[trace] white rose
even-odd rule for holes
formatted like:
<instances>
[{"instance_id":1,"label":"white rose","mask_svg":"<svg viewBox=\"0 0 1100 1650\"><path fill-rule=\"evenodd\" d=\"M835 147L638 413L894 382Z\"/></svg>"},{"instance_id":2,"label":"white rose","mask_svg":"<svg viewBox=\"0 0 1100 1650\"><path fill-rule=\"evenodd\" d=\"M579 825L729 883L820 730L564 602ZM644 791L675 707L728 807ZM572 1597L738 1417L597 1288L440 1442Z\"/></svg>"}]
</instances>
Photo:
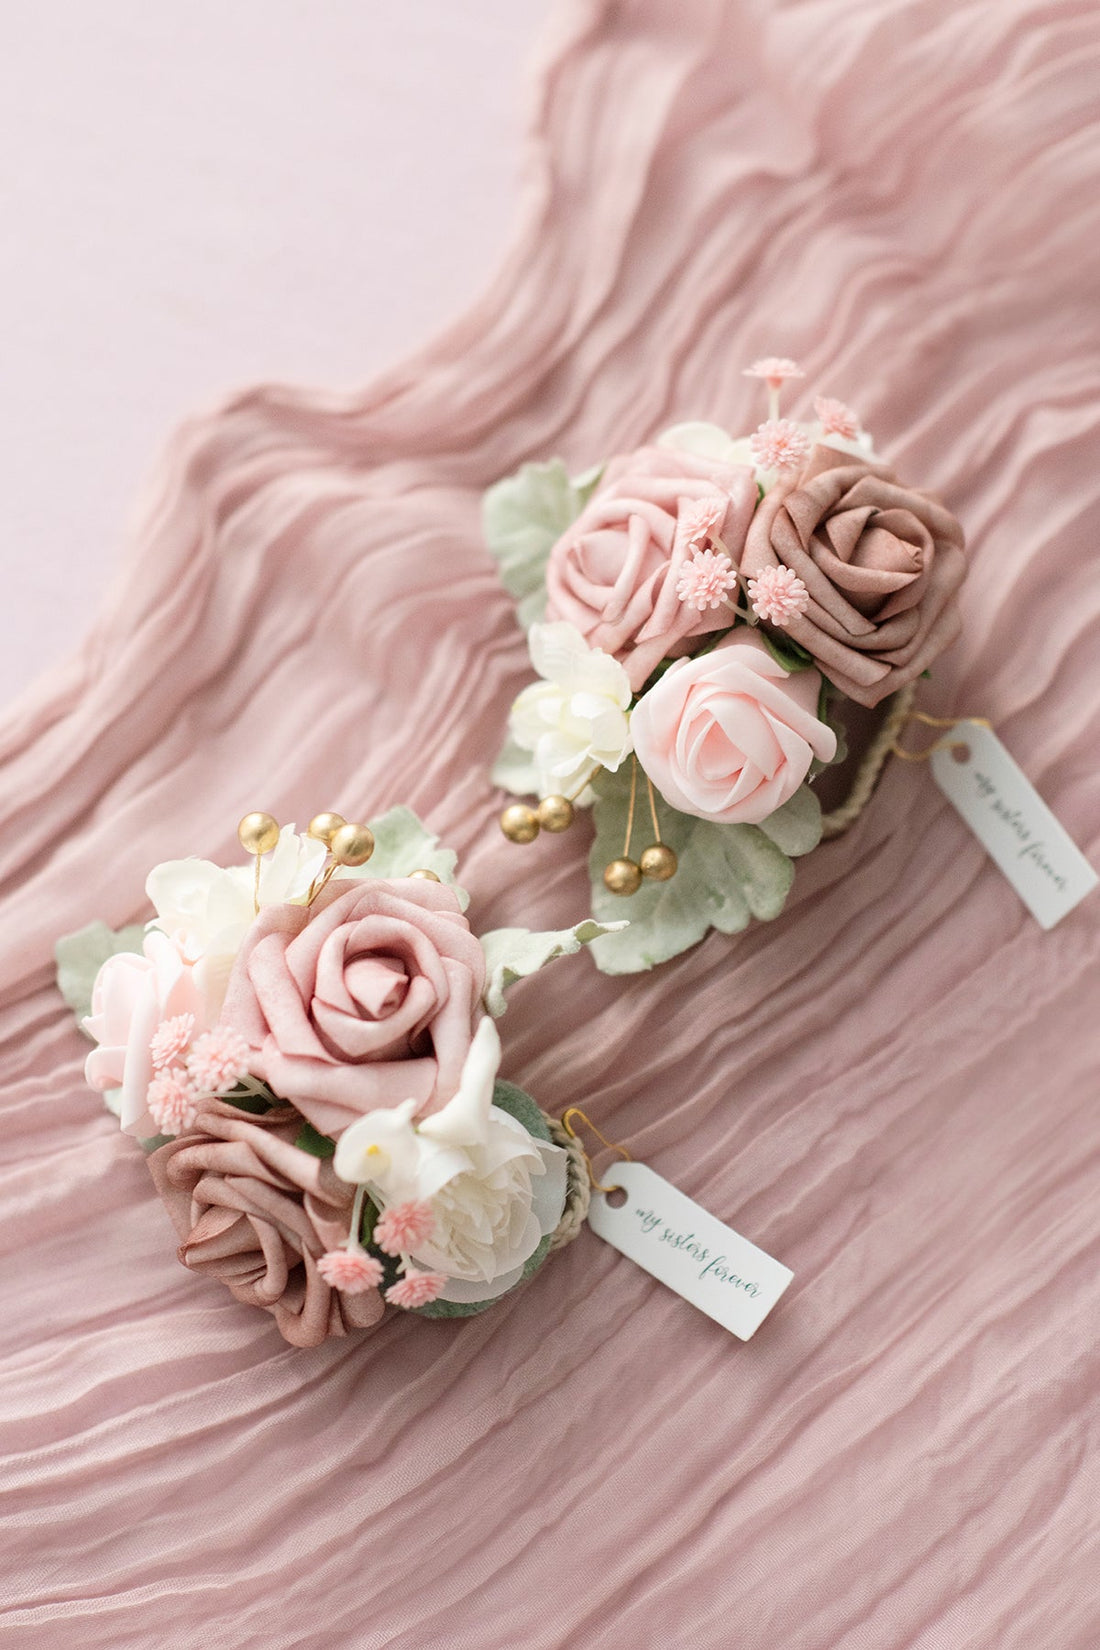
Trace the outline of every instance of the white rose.
<instances>
[{"instance_id":1,"label":"white rose","mask_svg":"<svg viewBox=\"0 0 1100 1650\"><path fill-rule=\"evenodd\" d=\"M528 641L533 665L543 680L523 690L513 704L510 721L511 735L517 745L533 753L541 795L570 790L596 765L614 772L632 749L628 714L632 696L629 679L623 666L606 652L590 648L573 624L557 622L532 626Z\"/></svg>"},{"instance_id":2,"label":"white rose","mask_svg":"<svg viewBox=\"0 0 1100 1650\"><path fill-rule=\"evenodd\" d=\"M196 977L216 1017L234 961L255 916L253 864L223 868L202 859L192 858L161 863L149 873L145 891L158 914L153 925L174 938L185 956L194 963ZM275 849L261 860L259 905L304 903L310 886L324 863L327 851L323 842L295 833L293 826L285 826Z\"/></svg>"},{"instance_id":3,"label":"white rose","mask_svg":"<svg viewBox=\"0 0 1100 1650\"><path fill-rule=\"evenodd\" d=\"M350 1125L339 1138L333 1163L337 1175L351 1183L364 1186L381 1209L410 1202L429 1204L434 1220L432 1234L404 1260L420 1270L442 1273L449 1279L440 1299L468 1304L496 1298L521 1281L524 1265L562 1217L566 1187L566 1158L561 1148L533 1138L521 1124L491 1102L501 1055L500 1040L491 1018L480 1023L464 1067L458 1093L443 1109L416 1122L412 1099L393 1109L372 1111Z\"/></svg>"}]
</instances>

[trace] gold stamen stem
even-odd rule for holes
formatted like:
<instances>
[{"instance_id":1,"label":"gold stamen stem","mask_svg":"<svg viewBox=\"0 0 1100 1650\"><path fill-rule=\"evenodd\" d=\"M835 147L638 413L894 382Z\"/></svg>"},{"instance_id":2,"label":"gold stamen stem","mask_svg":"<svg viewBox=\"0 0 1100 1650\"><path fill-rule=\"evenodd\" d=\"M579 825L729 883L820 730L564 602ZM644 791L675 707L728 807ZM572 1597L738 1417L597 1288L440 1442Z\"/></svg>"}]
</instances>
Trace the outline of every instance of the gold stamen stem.
<instances>
[{"instance_id":1,"label":"gold stamen stem","mask_svg":"<svg viewBox=\"0 0 1100 1650\"><path fill-rule=\"evenodd\" d=\"M319 882L315 882L315 886L311 887L306 903L308 908L322 892L339 868L340 862L333 859L325 870Z\"/></svg>"},{"instance_id":2,"label":"gold stamen stem","mask_svg":"<svg viewBox=\"0 0 1100 1650\"><path fill-rule=\"evenodd\" d=\"M637 786L637 757L632 753L631 760L631 785L625 843L623 851L623 859L629 858L629 854L633 829Z\"/></svg>"},{"instance_id":3,"label":"gold stamen stem","mask_svg":"<svg viewBox=\"0 0 1100 1650\"><path fill-rule=\"evenodd\" d=\"M602 764L597 764L581 782L567 795L566 800L573 802L587 787L602 769Z\"/></svg>"},{"instance_id":4,"label":"gold stamen stem","mask_svg":"<svg viewBox=\"0 0 1100 1650\"><path fill-rule=\"evenodd\" d=\"M256 853L255 857L254 880L254 915L258 915L260 908L260 893L261 855Z\"/></svg>"},{"instance_id":5,"label":"gold stamen stem","mask_svg":"<svg viewBox=\"0 0 1100 1650\"><path fill-rule=\"evenodd\" d=\"M653 824L655 842L660 843L661 835L655 802L654 786L647 773L646 779L649 807Z\"/></svg>"}]
</instances>

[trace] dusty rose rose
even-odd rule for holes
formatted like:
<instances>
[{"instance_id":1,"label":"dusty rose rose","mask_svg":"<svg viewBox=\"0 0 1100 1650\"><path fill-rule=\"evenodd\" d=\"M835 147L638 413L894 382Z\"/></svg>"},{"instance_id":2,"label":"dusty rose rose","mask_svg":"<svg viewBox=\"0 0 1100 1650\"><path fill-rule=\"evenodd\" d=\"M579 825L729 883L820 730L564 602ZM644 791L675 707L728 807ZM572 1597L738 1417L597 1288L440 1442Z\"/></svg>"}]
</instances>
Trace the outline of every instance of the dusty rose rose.
<instances>
[{"instance_id":1,"label":"dusty rose rose","mask_svg":"<svg viewBox=\"0 0 1100 1650\"><path fill-rule=\"evenodd\" d=\"M360 1114L414 1099L421 1114L436 1110L456 1094L477 1020L486 971L483 949L469 928L453 889L430 881L333 880L311 907L286 905L263 908L245 938L229 981L222 1018L245 1036L253 1050L248 1069L292 1103L322 1132L335 1137Z\"/></svg>"},{"instance_id":2,"label":"dusty rose rose","mask_svg":"<svg viewBox=\"0 0 1100 1650\"><path fill-rule=\"evenodd\" d=\"M740 569L746 578L783 564L802 579L811 597L806 611L790 618L785 633L809 652L830 680L849 697L869 707L916 679L955 638L960 628L954 597L965 575L962 530L954 517L933 497L903 486L889 469L819 444L797 478L772 490L762 501L749 530Z\"/></svg>"},{"instance_id":3,"label":"dusty rose rose","mask_svg":"<svg viewBox=\"0 0 1100 1650\"><path fill-rule=\"evenodd\" d=\"M224 1283L237 1300L271 1311L285 1340L296 1346L313 1346L328 1337L371 1325L381 1317L385 1306L377 1288L346 1296L330 1288L318 1271L318 1258L347 1239L355 1188L337 1178L330 1162L296 1148L293 1143L303 1119L290 1107L280 1107L262 1116L249 1116L226 1102L205 1102L193 1129L150 1154L148 1167L180 1237L179 1259L189 1270Z\"/></svg>"},{"instance_id":4,"label":"dusty rose rose","mask_svg":"<svg viewBox=\"0 0 1100 1650\"><path fill-rule=\"evenodd\" d=\"M631 724L637 758L666 801L678 811L719 823L759 823L792 797L804 780L814 757L828 762L836 753L836 736L816 715L821 678L815 669L787 674L755 631L740 627L707 655L675 663L633 709Z\"/></svg>"},{"instance_id":5,"label":"dusty rose rose","mask_svg":"<svg viewBox=\"0 0 1100 1650\"><path fill-rule=\"evenodd\" d=\"M694 640L731 624L733 614L723 605L699 611L676 594L683 562L706 543L696 530L700 521L710 521L710 534L721 538L736 568L758 495L751 469L671 449L647 447L611 461L595 495L551 551L547 571L547 619L571 622L591 645L620 659L636 693L662 659L690 652Z\"/></svg>"}]
</instances>

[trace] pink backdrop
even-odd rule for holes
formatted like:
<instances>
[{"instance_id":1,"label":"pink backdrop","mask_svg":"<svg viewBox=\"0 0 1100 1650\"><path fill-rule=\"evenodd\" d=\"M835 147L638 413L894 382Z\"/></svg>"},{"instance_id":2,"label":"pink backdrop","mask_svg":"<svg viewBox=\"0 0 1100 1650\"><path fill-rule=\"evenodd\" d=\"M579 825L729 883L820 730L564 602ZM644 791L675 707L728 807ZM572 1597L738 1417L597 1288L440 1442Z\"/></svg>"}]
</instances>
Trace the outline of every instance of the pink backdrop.
<instances>
[{"instance_id":1,"label":"pink backdrop","mask_svg":"<svg viewBox=\"0 0 1100 1650\"><path fill-rule=\"evenodd\" d=\"M785 916L638 979L609 981L577 961L519 987L503 1024L506 1072L554 1111L576 1102L653 1167L792 1266L796 1280L754 1342L742 1346L584 1233L525 1290L464 1325L389 1321L376 1335L295 1352L267 1319L182 1271L141 1159L80 1083L84 1048L50 985L53 936L99 915L117 923L142 915L147 865L184 851L226 856L245 807L300 820L324 805L356 818L405 800L459 849L476 927L576 920L587 897L576 837L521 852L500 840L486 766L526 667L524 646L478 535L480 490L525 458L559 451L576 468L687 413L743 425L755 402L740 366L767 348L794 354L816 383L856 405L906 479L938 489L967 525L973 548L963 638L926 685L925 708L985 713L1085 850L1100 856L1100 593L1095 574L1098 413L1096 111L1100 18L1073 0L812 0L572 0L555 8L532 100L519 238L498 278L455 328L361 393L262 388L189 425L174 441L116 586L81 655L22 700L0 727L3 1312L0 1443L5 1455L3 1631L11 1646L527 1650L1093 1650L1100 1638L1095 1468L1100 895L1043 935L920 770L894 765L857 829L803 863Z\"/></svg>"},{"instance_id":2,"label":"pink backdrop","mask_svg":"<svg viewBox=\"0 0 1100 1650\"><path fill-rule=\"evenodd\" d=\"M512 226L525 104L521 69L548 5L542 0L418 0L411 6L364 0L237 0L149 6L140 0L42 0L10 20L0 71L0 199L4 220L0 288L6 319L0 426L0 559L6 599L0 606L0 703L9 699L46 665L62 660L82 639L111 574L139 484L182 415L240 385L273 378L348 387L409 352L469 302L497 265Z\"/></svg>"}]
</instances>

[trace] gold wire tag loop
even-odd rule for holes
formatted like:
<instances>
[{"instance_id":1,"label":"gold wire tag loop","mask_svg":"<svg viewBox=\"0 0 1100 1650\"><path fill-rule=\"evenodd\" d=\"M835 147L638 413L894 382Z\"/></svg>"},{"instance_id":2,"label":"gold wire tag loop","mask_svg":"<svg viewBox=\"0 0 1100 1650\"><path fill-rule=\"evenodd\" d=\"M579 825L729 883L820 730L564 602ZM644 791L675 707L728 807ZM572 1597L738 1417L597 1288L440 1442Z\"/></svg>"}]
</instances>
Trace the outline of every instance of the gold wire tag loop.
<instances>
[{"instance_id":1,"label":"gold wire tag loop","mask_svg":"<svg viewBox=\"0 0 1100 1650\"><path fill-rule=\"evenodd\" d=\"M963 747L966 743L965 738L952 738L951 733L966 724L992 729L990 720L979 716L962 716L941 718L917 711L908 711L889 749L891 754L904 761L919 763L928 761L937 750ZM935 729L947 729L952 731L918 751L907 750L901 746L902 731L911 721Z\"/></svg>"},{"instance_id":2,"label":"gold wire tag loop","mask_svg":"<svg viewBox=\"0 0 1100 1650\"><path fill-rule=\"evenodd\" d=\"M613 1185L603 1185L597 1181L592 1165L591 1159L571 1121L576 1116L599 1140L605 1148L619 1154L626 1161L634 1161L632 1155L626 1147L607 1139L604 1135L579 1107L574 1106L567 1109L561 1119L561 1126L568 1135L580 1145L592 1187L597 1192L606 1193L619 1189Z\"/></svg>"}]
</instances>

